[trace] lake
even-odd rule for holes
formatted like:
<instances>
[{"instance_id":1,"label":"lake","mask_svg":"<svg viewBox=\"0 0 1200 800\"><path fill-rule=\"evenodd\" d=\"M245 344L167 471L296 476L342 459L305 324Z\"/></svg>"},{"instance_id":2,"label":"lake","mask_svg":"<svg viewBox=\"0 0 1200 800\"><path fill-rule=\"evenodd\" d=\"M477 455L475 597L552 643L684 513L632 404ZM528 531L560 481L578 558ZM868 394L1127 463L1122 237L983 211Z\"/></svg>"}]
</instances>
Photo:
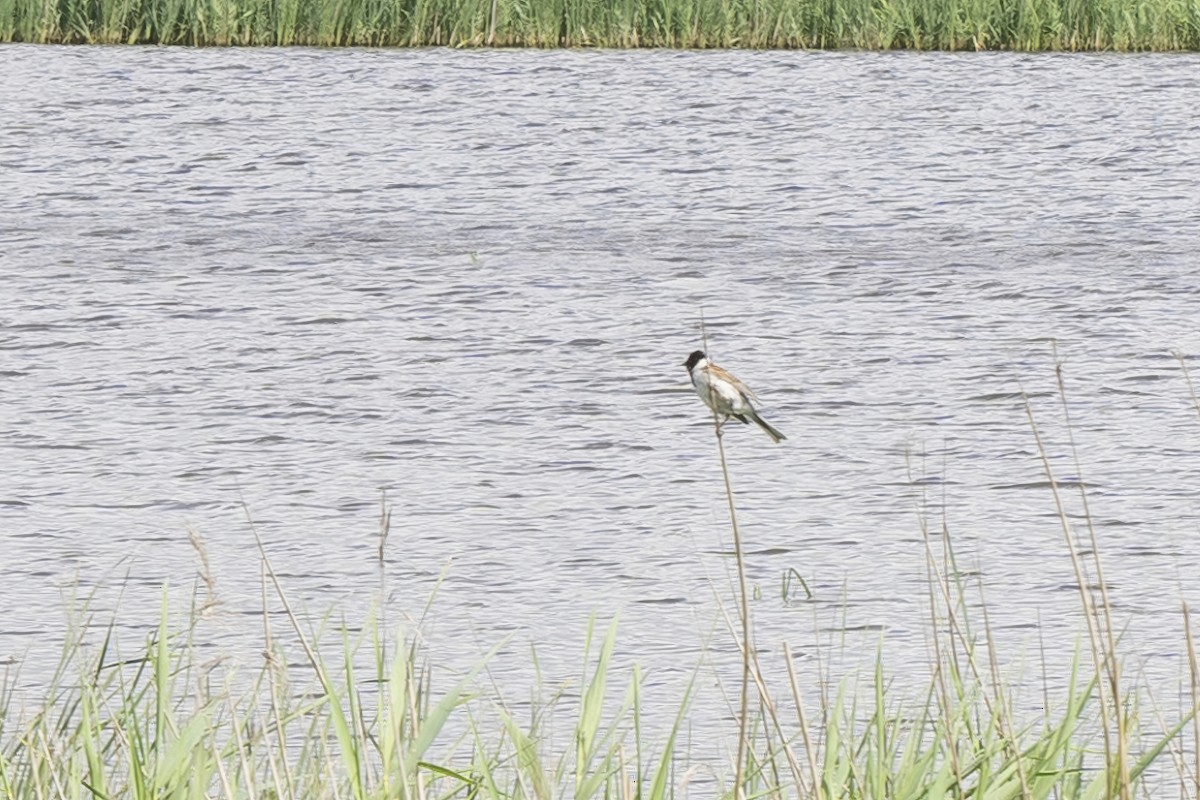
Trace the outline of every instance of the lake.
<instances>
[{"instance_id":1,"label":"lake","mask_svg":"<svg viewBox=\"0 0 1200 800\"><path fill-rule=\"evenodd\" d=\"M1015 672L1038 664L1039 628L1053 687L1061 685L1083 622L1062 530L1021 397L1027 391L1071 516L1084 480L1119 623L1130 625L1124 651L1170 706L1186 667L1179 601L1200 602L1200 419L1175 353L1200 355L1200 93L1198 56L740 52L229 50L9 46L0 48L0 349L0 531L4 568L0 653L34 686L56 660L70 595L92 593L100 616L120 605L120 628L135 644L154 623L164 581L184 609L200 569L189 531L204 541L221 609L197 631L207 647L239 649L261 636L261 567L248 515L297 607L356 623L383 598L393 622L416 614L446 570L425 631L435 663L455 672L510 634L492 672L519 699L532 679L531 645L550 685L579 673L587 618L621 616L618 661L648 668L648 707L671 710L693 668L704 659L694 730L732 732L713 674L736 683L737 657L720 612L732 613L727 512L709 416L688 386L682 360L706 338L711 355L760 392L764 416L789 437L777 446L754 427L730 426L725 437L755 598L751 606L764 665L777 677L786 640L811 678L818 639L854 666L870 665L880 640L898 676L927 671L928 596L921 526L950 530L962 568L982 573L992 623ZM383 495L393 512L383 572L375 556ZM1076 464L1055 383L1055 356L1062 360ZM815 598L780 596L789 569L806 578Z\"/></svg>"}]
</instances>

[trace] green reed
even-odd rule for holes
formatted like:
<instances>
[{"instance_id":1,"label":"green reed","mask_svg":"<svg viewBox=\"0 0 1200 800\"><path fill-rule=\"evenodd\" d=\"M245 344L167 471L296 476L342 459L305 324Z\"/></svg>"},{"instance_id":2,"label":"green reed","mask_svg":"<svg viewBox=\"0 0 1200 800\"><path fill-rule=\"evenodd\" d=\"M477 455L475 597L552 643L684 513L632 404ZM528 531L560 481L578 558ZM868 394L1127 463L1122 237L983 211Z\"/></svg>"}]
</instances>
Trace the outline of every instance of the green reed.
<instances>
[{"instance_id":1,"label":"green reed","mask_svg":"<svg viewBox=\"0 0 1200 800\"><path fill-rule=\"evenodd\" d=\"M349 46L766 48L1069 51L1200 50L1200 5L1192 0L0 0L0 42L194 45Z\"/></svg>"},{"instance_id":2,"label":"green reed","mask_svg":"<svg viewBox=\"0 0 1200 800\"><path fill-rule=\"evenodd\" d=\"M81 609L64 642L62 660L39 698L19 700L11 674L0 683L0 797L6 800L268 798L539 800L657 800L685 796L696 772L716 782L691 791L690 796L832 800L1111 800L1163 795L1162 784L1148 784L1147 770L1175 771L1179 798L1200 794L1200 752L1190 762L1176 738L1187 726L1199 737L1200 677L1187 606L1180 608L1190 701L1170 722L1142 710L1147 688L1125 672L1084 481L1064 486L1056 481L1043 432L1047 424L1025 397L1029 424L1076 579L1084 630L1067 675L1041 677L1064 688L1056 698L1044 689L1044 711L1031 720L1014 709L1023 680L1002 676L1004 662L989 624L984 577L965 578L948 533L918 515L927 575L927 681L893 680L880 649L867 673L798 675L788 642L761 652L749 645L747 592L739 583L739 619L729 621L731 650L740 650L748 696L732 709L737 764L699 764L680 770L679 734L687 728L692 679L665 720L648 720L641 666L621 675L612 663L618 647L617 624L584 631L580 675L570 688L518 718L499 687L483 679L495 652L483 654L465 675L444 676L421 644L420 627L429 607L399 634L388 629L382 613L341 628L333 645L293 608L262 544L263 587L261 659L243 665L198 643L220 602L201 539L190 535L199 558L199 580L187 613L171 614L171 595L164 589L157 625L132 646ZM1055 373L1073 474L1083 475L1075 450L1062 366ZM391 511L381 506L377 553L383 580ZM1078 491L1082 516L1066 510L1066 491ZM565 738L546 733L564 716L570 720ZM1197 414L1200 406L1183 357L1179 358ZM815 646L816 663L830 665L834 654ZM644 739L646 728L666 731L658 741Z\"/></svg>"},{"instance_id":3,"label":"green reed","mask_svg":"<svg viewBox=\"0 0 1200 800\"><path fill-rule=\"evenodd\" d=\"M746 647L752 701L730 711L738 716L739 764L701 764L679 749L680 733L688 729L692 678L664 719L648 719L642 667L620 672L612 664L619 645L616 623L584 630L579 678L518 717L498 686L484 678L496 652L482 654L467 674L443 675L419 632L430 606L398 633L389 632L380 613L328 634L327 620L296 613L263 550L264 591L260 659L217 655L200 641L221 605L199 538L200 578L187 612L171 612L173 598L165 588L157 624L133 647L81 608L64 643L63 658L39 701L18 700L11 675L0 686L0 799L82 798L124 800L227 798L478 799L664 800L685 796L835 800L1102 800L1161 795L1161 787L1146 784L1147 769L1178 770L1179 797L1192 796L1199 785L1175 740L1200 706L1200 679L1185 606L1182 617L1190 666L1191 706L1169 723L1139 712L1145 688L1122 678L1116 640L1107 629L1108 601L1091 580L1102 582L1097 554L1073 552L1072 559L1093 560L1092 579L1080 585L1082 607L1098 626L1081 639L1068 675L1042 678L1065 688L1032 720L1013 710L1023 680L1003 677L983 598L983 578L965 579L946 531L933 531L920 519L928 574L927 682L895 681L880 650L864 673L798 675L787 641L768 659ZM745 629L730 619L731 649L737 649ZM381 511L379 548L386 546L389 511ZM688 789L696 774L711 776L717 784ZM831 643L815 660L833 663ZM646 740L646 729L666 731L659 740ZM567 735L548 734L567 718Z\"/></svg>"},{"instance_id":4,"label":"green reed","mask_svg":"<svg viewBox=\"0 0 1200 800\"><path fill-rule=\"evenodd\" d=\"M517 717L498 688L482 677L495 654L484 654L466 675L443 675L422 647L419 629L391 636L376 617L365 619L358 633L313 634L309 619L292 611L281 586L264 621L261 662L216 657L197 641L209 619L198 592L190 614L173 613L165 590L158 624L133 648L84 613L65 643L63 660L39 702L16 701L11 681L0 692L0 797L18 800L49 798L351 798L358 800L413 798L664 800L683 795L696 773L713 776L719 784L691 790L691 796L891 800L910 798L1097 800L1144 795L1143 778L1192 718L1190 711L1166 728L1137 729L1137 687L1125 687L1118 700L1130 713L1120 726L1105 718L1105 667L1088 668L1089 658L1078 654L1060 697L1047 699L1045 714L1030 722L1012 710L1016 687L1001 679L989 630L944 541L930 548L930 676L924 688L897 690L881 655L864 675L822 675L815 684L798 677L786 642L770 662L752 659L753 696L738 794L730 764L677 765L691 759L678 749L680 733L688 728L689 687L666 720L648 720L640 667L621 674L611 664L618 647L617 626L587 627L581 648L583 668L569 690ZM546 734L562 718L570 720L566 736ZM1097 731L1107 725L1122 742L1104 740ZM643 729L665 730L660 740L646 741ZM287 619L287 630L275 630L271 618ZM788 686L780 698L771 685Z\"/></svg>"}]
</instances>

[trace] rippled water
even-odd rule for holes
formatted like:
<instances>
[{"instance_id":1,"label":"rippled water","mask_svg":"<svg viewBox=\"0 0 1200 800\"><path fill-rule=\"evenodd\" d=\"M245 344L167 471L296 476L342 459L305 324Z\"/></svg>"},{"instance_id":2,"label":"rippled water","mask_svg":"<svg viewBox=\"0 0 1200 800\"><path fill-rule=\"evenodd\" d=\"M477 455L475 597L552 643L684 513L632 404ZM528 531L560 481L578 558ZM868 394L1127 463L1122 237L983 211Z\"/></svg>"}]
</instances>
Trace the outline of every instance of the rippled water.
<instances>
[{"instance_id":1,"label":"rippled water","mask_svg":"<svg viewBox=\"0 0 1200 800\"><path fill-rule=\"evenodd\" d=\"M775 669L783 639L807 659L812 638L863 629L869 653L883 630L899 672L926 664L921 509L936 531L945 521L967 566L982 569L998 635L1035 649L1038 623L1049 640L1080 633L1070 563L1019 393L1030 390L1059 477L1078 480L1054 391L1052 339L1062 360L1082 469L1120 615L1132 623L1130 654L1168 685L1182 674L1179 596L1200 603L1197 488L1200 484L1200 422L1173 350L1199 354L1200 130L1196 56L208 50L0 47L0 269L4 278L0 318L0 542L4 543L0 656L23 661L30 678L52 660L71 584L100 588L101 608L123 601L130 627L153 618L160 583L189 588L198 569L188 530L205 540L229 631L255 631L261 579L247 509L298 605L356 616L378 597L375 543L382 490L394 507L384 583L394 608L415 612L450 561L429 634L438 657L462 665L512 630L517 635L496 673L527 680L530 641L551 676L576 672L587 615L622 613L621 659L648 665L666 703L706 649L718 668L733 661L715 596L729 597L725 501L708 418L680 366L706 318L711 352L764 396L764 415L790 437L778 447L753 428L730 429L727 442L749 558L759 642ZM780 577L794 568L817 593L813 603L781 601ZM720 718L720 701L699 701L699 726Z\"/></svg>"}]
</instances>

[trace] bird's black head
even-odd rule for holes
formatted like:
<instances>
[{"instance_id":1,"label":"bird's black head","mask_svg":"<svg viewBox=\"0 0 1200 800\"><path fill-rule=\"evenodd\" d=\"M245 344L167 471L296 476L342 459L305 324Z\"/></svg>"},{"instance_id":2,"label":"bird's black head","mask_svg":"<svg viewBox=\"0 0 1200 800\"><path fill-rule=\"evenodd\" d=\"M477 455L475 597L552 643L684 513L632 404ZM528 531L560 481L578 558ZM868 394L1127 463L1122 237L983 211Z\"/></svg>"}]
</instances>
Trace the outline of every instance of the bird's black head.
<instances>
[{"instance_id":1,"label":"bird's black head","mask_svg":"<svg viewBox=\"0 0 1200 800\"><path fill-rule=\"evenodd\" d=\"M684 363L689 372L691 371L698 362L706 358L705 353L702 351L698 350L693 352Z\"/></svg>"}]
</instances>

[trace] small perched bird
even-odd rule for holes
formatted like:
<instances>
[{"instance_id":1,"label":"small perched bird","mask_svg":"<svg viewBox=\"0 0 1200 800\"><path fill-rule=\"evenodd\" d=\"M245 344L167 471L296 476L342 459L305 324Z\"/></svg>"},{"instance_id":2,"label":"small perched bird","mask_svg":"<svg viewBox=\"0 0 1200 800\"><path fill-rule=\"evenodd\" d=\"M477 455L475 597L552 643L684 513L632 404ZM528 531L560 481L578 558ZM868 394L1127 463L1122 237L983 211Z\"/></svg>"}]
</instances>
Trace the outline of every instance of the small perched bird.
<instances>
[{"instance_id":1,"label":"small perched bird","mask_svg":"<svg viewBox=\"0 0 1200 800\"><path fill-rule=\"evenodd\" d=\"M710 362L703 351L697 350L692 353L684 363L689 373L692 384L696 392L708 407L726 420L731 417L747 424L752 421L759 425L776 443L787 438L760 417L750 401L758 399L751 389L726 370Z\"/></svg>"}]
</instances>

